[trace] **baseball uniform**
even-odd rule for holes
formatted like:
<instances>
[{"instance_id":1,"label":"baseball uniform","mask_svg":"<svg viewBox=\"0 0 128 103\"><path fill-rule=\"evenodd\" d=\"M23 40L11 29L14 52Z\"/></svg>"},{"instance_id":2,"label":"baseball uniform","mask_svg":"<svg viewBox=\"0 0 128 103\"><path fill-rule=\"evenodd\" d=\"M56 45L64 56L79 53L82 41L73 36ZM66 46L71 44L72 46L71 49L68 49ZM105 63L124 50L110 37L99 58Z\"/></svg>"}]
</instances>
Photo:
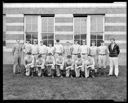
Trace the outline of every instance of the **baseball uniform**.
<instances>
[{"instance_id":1,"label":"baseball uniform","mask_svg":"<svg viewBox=\"0 0 128 103\"><path fill-rule=\"evenodd\" d=\"M36 44L34 44L30 47L32 48L32 52L31 52L34 57L37 58L38 54L38 45Z\"/></svg>"},{"instance_id":2,"label":"baseball uniform","mask_svg":"<svg viewBox=\"0 0 128 103\"><path fill-rule=\"evenodd\" d=\"M89 50L89 47L86 45L81 45L80 48L80 53L82 57L82 59L83 59L87 58Z\"/></svg>"},{"instance_id":3,"label":"baseball uniform","mask_svg":"<svg viewBox=\"0 0 128 103\"><path fill-rule=\"evenodd\" d=\"M42 59L46 59L47 49L48 48L44 45L42 45L38 46L39 55L40 53L42 57Z\"/></svg>"},{"instance_id":4,"label":"baseball uniform","mask_svg":"<svg viewBox=\"0 0 128 103\"><path fill-rule=\"evenodd\" d=\"M99 68L103 68L101 67L106 68L106 63L107 53L108 51L107 46L99 46L98 49L98 60Z\"/></svg>"},{"instance_id":5,"label":"baseball uniform","mask_svg":"<svg viewBox=\"0 0 128 103\"><path fill-rule=\"evenodd\" d=\"M22 52L22 48L21 44L18 44L14 45L14 46L12 51L14 59L13 69L13 73L16 73L16 67L17 65L21 66L21 58Z\"/></svg>"}]
</instances>

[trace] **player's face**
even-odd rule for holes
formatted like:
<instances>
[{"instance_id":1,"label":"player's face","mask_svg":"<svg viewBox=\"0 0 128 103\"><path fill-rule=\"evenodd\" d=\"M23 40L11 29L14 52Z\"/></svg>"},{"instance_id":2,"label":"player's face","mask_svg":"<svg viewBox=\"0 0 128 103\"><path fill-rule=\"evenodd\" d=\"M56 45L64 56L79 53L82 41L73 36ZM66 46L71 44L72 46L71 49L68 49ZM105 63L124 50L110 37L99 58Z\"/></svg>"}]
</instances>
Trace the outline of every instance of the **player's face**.
<instances>
[{"instance_id":1,"label":"player's face","mask_svg":"<svg viewBox=\"0 0 128 103\"><path fill-rule=\"evenodd\" d=\"M114 40L111 40L111 43L114 43Z\"/></svg>"},{"instance_id":2,"label":"player's face","mask_svg":"<svg viewBox=\"0 0 128 103\"><path fill-rule=\"evenodd\" d=\"M43 45L43 42L39 43L42 45Z\"/></svg>"},{"instance_id":3,"label":"player's face","mask_svg":"<svg viewBox=\"0 0 128 103\"><path fill-rule=\"evenodd\" d=\"M101 43L102 47L104 44L105 43Z\"/></svg>"},{"instance_id":4,"label":"player's face","mask_svg":"<svg viewBox=\"0 0 128 103\"><path fill-rule=\"evenodd\" d=\"M95 43L92 43L92 46L95 46Z\"/></svg>"},{"instance_id":5,"label":"player's face","mask_svg":"<svg viewBox=\"0 0 128 103\"><path fill-rule=\"evenodd\" d=\"M83 46L84 45L87 43L83 42Z\"/></svg>"}]
</instances>

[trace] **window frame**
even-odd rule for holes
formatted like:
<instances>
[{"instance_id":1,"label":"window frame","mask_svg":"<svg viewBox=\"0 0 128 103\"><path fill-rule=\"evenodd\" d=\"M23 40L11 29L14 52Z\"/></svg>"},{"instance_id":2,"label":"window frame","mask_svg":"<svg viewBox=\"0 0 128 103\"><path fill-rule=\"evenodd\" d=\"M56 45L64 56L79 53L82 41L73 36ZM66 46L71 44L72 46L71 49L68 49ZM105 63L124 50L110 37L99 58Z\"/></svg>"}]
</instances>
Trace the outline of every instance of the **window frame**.
<instances>
[{"instance_id":1,"label":"window frame","mask_svg":"<svg viewBox=\"0 0 128 103\"><path fill-rule=\"evenodd\" d=\"M6 14L3 14L3 22L4 20L3 25L3 36L5 36L1 39L3 39L3 47L6 47ZM4 30L5 27L5 32Z\"/></svg>"}]
</instances>

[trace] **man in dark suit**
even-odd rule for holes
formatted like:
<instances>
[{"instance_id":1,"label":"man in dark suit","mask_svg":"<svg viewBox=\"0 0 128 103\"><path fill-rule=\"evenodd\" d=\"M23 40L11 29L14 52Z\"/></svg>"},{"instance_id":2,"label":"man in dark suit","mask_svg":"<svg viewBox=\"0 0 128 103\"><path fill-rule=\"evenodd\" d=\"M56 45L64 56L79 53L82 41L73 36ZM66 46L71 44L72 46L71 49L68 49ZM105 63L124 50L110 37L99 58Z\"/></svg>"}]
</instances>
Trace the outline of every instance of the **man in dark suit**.
<instances>
[{"instance_id":1,"label":"man in dark suit","mask_svg":"<svg viewBox=\"0 0 128 103\"><path fill-rule=\"evenodd\" d=\"M110 65L109 76L113 75L113 66L115 66L115 68L114 73L117 78L119 74L118 61L118 56L120 52L120 50L119 46L115 43L115 39L113 38L110 39L111 42L109 46L108 45L109 55L110 64L108 65Z\"/></svg>"}]
</instances>

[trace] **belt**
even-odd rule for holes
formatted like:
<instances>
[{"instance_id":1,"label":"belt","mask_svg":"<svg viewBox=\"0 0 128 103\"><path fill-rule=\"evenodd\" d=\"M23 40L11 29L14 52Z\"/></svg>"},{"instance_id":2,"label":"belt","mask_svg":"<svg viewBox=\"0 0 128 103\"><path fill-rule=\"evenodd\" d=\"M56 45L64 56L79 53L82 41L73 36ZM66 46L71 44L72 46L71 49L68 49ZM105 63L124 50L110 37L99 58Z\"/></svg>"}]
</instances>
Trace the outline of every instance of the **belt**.
<instances>
[{"instance_id":1,"label":"belt","mask_svg":"<svg viewBox=\"0 0 128 103\"><path fill-rule=\"evenodd\" d=\"M42 53L44 54L40 54L42 55L46 55L46 53Z\"/></svg>"},{"instance_id":2,"label":"belt","mask_svg":"<svg viewBox=\"0 0 128 103\"><path fill-rule=\"evenodd\" d=\"M79 55L77 54L72 54L75 55Z\"/></svg>"},{"instance_id":3,"label":"belt","mask_svg":"<svg viewBox=\"0 0 128 103\"><path fill-rule=\"evenodd\" d=\"M82 55L86 55L88 53L82 53Z\"/></svg>"},{"instance_id":4,"label":"belt","mask_svg":"<svg viewBox=\"0 0 128 103\"><path fill-rule=\"evenodd\" d=\"M101 55L107 55L105 54L98 54Z\"/></svg>"},{"instance_id":5,"label":"belt","mask_svg":"<svg viewBox=\"0 0 128 103\"><path fill-rule=\"evenodd\" d=\"M36 54L31 54L34 55L38 55Z\"/></svg>"}]
</instances>

